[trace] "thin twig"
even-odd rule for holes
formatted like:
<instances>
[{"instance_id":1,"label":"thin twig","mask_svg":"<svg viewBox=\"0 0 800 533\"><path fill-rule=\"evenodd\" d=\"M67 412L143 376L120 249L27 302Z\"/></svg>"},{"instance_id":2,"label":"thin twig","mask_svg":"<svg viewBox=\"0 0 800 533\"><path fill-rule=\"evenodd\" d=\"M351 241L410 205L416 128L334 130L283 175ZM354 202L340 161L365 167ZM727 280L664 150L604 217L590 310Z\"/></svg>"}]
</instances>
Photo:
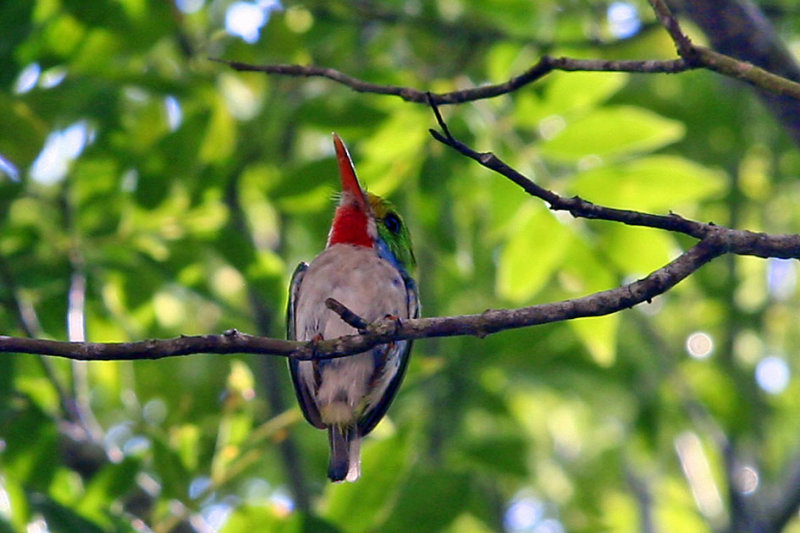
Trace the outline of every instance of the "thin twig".
<instances>
[{"instance_id":1,"label":"thin twig","mask_svg":"<svg viewBox=\"0 0 800 533\"><path fill-rule=\"evenodd\" d=\"M11 312L16 321L19 328L27 336L33 338L38 337L41 330L35 311L31 308L27 308L19 297L16 281L6 260L0 255L0 282L5 288L6 295L3 299L7 309ZM55 370L51 361L42 357L39 362L47 379L53 387L59 400L59 404L64 415L70 420L78 423L80 416L74 401L61 381Z\"/></svg>"},{"instance_id":2,"label":"thin twig","mask_svg":"<svg viewBox=\"0 0 800 533\"><path fill-rule=\"evenodd\" d=\"M800 234L768 234L727 228L684 218L674 213L659 215L631 210L612 208L596 204L576 196L564 197L537 184L504 162L491 152L478 152L457 139L450 133L445 122L435 104L431 104L438 123L444 133L431 129L430 132L435 139L477 162L483 166L504 176L519 186L529 194L547 202L552 210L569 212L573 217L612 221L634 226L640 226L661 229L685 234L701 240L713 233L722 235L725 239L730 252L740 255L751 255L761 257L800 258Z\"/></svg>"},{"instance_id":3,"label":"thin twig","mask_svg":"<svg viewBox=\"0 0 800 533\"><path fill-rule=\"evenodd\" d=\"M342 320L357 330L361 333L366 332L369 325L366 321L337 300L333 298L326 298L325 303L326 307L339 315Z\"/></svg>"},{"instance_id":4,"label":"thin twig","mask_svg":"<svg viewBox=\"0 0 800 533\"><path fill-rule=\"evenodd\" d=\"M513 92L541 78L555 70L573 71L660 73L676 73L695 68L682 59L668 60L620 60L578 59L545 55L536 63L522 73L502 83L489 85L443 93L431 93L410 87L378 84L364 81L332 68L313 66L291 65L256 65L216 58L208 58L213 61L225 64L237 71L246 71L297 77L320 77L329 79L349 87L357 92L397 96L408 102L429 103L429 95L437 105L456 104L495 97Z\"/></svg>"},{"instance_id":5,"label":"thin twig","mask_svg":"<svg viewBox=\"0 0 800 533\"><path fill-rule=\"evenodd\" d=\"M659 21L664 27L670 35L676 46L679 55L684 59L691 63L696 61L695 47L689 38L682 30L677 20L672 14L664 0L650 0L650 3Z\"/></svg>"},{"instance_id":6,"label":"thin twig","mask_svg":"<svg viewBox=\"0 0 800 533\"><path fill-rule=\"evenodd\" d=\"M436 105L459 104L509 94L542 78L553 71L586 72L674 73L703 68L743 81L768 91L800 99L800 84L751 64L700 46L691 45L691 59L682 58L667 60L610 60L544 56L527 70L501 83L442 93L430 93ZM365 81L328 67L280 64L266 65L257 65L215 58L208 59L227 65L235 70L296 77L319 77L326 78L346 86L357 92L397 96L408 102L428 103L427 92L412 87L380 84Z\"/></svg>"}]
</instances>

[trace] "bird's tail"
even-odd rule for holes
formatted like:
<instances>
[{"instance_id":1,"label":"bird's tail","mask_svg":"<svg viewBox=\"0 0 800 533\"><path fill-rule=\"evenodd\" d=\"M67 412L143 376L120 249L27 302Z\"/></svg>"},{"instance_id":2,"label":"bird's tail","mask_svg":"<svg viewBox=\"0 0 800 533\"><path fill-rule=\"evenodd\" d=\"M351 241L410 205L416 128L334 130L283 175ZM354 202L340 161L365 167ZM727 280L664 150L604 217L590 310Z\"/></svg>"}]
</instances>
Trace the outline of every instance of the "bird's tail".
<instances>
[{"instance_id":1,"label":"bird's tail","mask_svg":"<svg viewBox=\"0 0 800 533\"><path fill-rule=\"evenodd\" d=\"M332 481L337 482L345 481L352 482L357 480L360 476L360 444L361 438L358 434L356 428L336 425L331 425L328 429L329 440L330 444L330 458L328 476Z\"/></svg>"}]
</instances>

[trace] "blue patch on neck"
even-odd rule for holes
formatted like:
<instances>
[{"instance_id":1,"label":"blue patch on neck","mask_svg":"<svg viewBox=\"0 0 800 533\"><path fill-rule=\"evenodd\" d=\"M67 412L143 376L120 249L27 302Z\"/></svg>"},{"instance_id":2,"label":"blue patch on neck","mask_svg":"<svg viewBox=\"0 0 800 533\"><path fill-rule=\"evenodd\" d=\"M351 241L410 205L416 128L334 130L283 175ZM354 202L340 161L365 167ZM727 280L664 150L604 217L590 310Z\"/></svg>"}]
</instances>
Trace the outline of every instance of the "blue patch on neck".
<instances>
[{"instance_id":1,"label":"blue patch on neck","mask_svg":"<svg viewBox=\"0 0 800 533\"><path fill-rule=\"evenodd\" d=\"M398 260L392 252L386 242L382 239L378 238L376 242L376 247L378 256L386 260L392 264L395 268L404 273L404 267Z\"/></svg>"}]
</instances>

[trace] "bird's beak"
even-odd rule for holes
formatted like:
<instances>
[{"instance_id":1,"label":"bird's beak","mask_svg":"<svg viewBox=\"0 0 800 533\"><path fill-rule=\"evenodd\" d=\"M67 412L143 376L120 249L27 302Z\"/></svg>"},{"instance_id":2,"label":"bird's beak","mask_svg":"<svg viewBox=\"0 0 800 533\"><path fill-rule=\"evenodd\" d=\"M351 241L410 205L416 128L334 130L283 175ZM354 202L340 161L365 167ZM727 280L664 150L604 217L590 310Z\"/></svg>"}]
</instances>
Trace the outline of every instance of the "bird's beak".
<instances>
[{"instance_id":1,"label":"bird's beak","mask_svg":"<svg viewBox=\"0 0 800 533\"><path fill-rule=\"evenodd\" d=\"M369 213L368 203L365 195L358 181L352 161L347 149L340 137L336 133L332 133L333 137L340 174L342 187L343 201L351 201L361 208L365 213Z\"/></svg>"}]
</instances>

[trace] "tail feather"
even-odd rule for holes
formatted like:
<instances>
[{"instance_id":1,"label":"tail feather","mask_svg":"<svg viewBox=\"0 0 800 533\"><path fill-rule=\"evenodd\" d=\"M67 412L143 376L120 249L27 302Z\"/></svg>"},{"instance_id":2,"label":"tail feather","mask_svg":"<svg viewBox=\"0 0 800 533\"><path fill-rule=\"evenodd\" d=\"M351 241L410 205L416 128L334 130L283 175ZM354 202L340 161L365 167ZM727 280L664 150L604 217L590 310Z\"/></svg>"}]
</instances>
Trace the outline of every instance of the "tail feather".
<instances>
[{"instance_id":1,"label":"tail feather","mask_svg":"<svg viewBox=\"0 0 800 533\"><path fill-rule=\"evenodd\" d=\"M350 482L356 481L360 475L360 437L358 436L355 428L333 425L328 427L328 431L330 446L330 458L328 476L332 481L337 482L347 481Z\"/></svg>"},{"instance_id":2,"label":"tail feather","mask_svg":"<svg viewBox=\"0 0 800 533\"><path fill-rule=\"evenodd\" d=\"M361 455L360 453L361 437L357 435L355 430L353 430L353 436L350 441L349 460L349 468L345 479L349 482L354 482L359 479L361 472L360 465L361 467Z\"/></svg>"}]
</instances>

